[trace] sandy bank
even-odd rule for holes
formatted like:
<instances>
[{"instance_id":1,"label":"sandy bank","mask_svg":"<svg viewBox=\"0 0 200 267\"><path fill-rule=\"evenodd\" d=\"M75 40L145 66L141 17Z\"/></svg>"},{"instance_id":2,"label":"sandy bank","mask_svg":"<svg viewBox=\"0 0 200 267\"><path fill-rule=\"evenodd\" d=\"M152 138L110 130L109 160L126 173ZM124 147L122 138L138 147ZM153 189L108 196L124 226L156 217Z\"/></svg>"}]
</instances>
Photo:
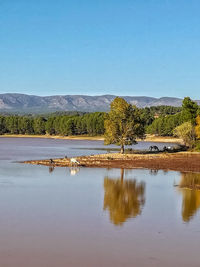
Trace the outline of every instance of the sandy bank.
<instances>
[{"instance_id":1,"label":"sandy bank","mask_svg":"<svg viewBox=\"0 0 200 267\"><path fill-rule=\"evenodd\" d=\"M128 169L139 168L158 169L180 171L187 171L200 172L200 153L178 152L180 153L171 153L149 154L144 155L140 154L126 154L124 155L117 153L104 154L88 156L76 157L82 167L94 167L99 168L97 167L110 168L124 168ZM69 158L61 158L59 159L53 159L53 163L49 159L45 160L40 160L26 161L22 163L50 166L69 167L71 166Z\"/></svg>"},{"instance_id":2,"label":"sandy bank","mask_svg":"<svg viewBox=\"0 0 200 267\"><path fill-rule=\"evenodd\" d=\"M103 140L105 139L101 136L88 136L84 135L74 136L57 136L51 135L26 135L18 134L10 135L6 134L8 135L0 135L0 138L38 138L51 139L55 139L72 140L92 140L96 141Z\"/></svg>"},{"instance_id":3,"label":"sandy bank","mask_svg":"<svg viewBox=\"0 0 200 267\"><path fill-rule=\"evenodd\" d=\"M88 136L84 135L72 136L61 136L55 135L57 136L47 135L26 135L18 134L11 135L8 134L4 135L0 135L1 138L40 138L51 139L55 139L74 140L86 140L103 141L105 137L101 136ZM181 143L182 141L182 140L177 138L171 137L163 137L159 136L147 135L145 139L143 140L136 140L139 141L152 142L177 143Z\"/></svg>"},{"instance_id":4,"label":"sandy bank","mask_svg":"<svg viewBox=\"0 0 200 267\"><path fill-rule=\"evenodd\" d=\"M182 143L182 139L177 138L173 137L156 136L154 136L156 135L146 135L146 139L145 137L144 141L151 142L162 142L166 143L164 142L169 143Z\"/></svg>"}]
</instances>

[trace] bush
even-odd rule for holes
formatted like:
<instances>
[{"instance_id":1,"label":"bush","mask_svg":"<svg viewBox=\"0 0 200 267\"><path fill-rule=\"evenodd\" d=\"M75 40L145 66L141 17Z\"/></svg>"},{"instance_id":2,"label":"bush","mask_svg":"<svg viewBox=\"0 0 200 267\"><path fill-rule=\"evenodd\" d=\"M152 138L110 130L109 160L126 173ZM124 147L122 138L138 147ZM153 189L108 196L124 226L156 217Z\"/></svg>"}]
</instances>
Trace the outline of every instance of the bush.
<instances>
[{"instance_id":1,"label":"bush","mask_svg":"<svg viewBox=\"0 0 200 267\"><path fill-rule=\"evenodd\" d=\"M190 147L188 148L193 148L195 145L196 138L195 129L191 122L186 122L182 124L174 129L174 135L182 139L185 145L188 146Z\"/></svg>"}]
</instances>

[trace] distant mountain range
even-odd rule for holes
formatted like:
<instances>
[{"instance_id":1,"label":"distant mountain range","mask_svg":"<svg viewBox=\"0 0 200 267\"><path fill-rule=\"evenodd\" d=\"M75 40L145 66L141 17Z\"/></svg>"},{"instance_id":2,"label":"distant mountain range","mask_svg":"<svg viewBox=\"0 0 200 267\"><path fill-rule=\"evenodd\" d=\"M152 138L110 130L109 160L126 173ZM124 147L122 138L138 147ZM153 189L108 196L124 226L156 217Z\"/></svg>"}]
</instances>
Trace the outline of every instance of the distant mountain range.
<instances>
[{"instance_id":1,"label":"distant mountain range","mask_svg":"<svg viewBox=\"0 0 200 267\"><path fill-rule=\"evenodd\" d=\"M91 96L83 95L65 95L45 96L41 96L29 95L13 93L7 93L5 94L0 94L0 112L6 112L35 113L43 113L59 111L79 111L88 112L101 111L105 111L109 110L109 106L111 102L116 96L114 95ZM179 98L167 97L157 98L142 96L122 96L126 101L139 107L146 107L164 105L177 106L181 106L183 100ZM199 105L200 101L197 101Z\"/></svg>"}]
</instances>

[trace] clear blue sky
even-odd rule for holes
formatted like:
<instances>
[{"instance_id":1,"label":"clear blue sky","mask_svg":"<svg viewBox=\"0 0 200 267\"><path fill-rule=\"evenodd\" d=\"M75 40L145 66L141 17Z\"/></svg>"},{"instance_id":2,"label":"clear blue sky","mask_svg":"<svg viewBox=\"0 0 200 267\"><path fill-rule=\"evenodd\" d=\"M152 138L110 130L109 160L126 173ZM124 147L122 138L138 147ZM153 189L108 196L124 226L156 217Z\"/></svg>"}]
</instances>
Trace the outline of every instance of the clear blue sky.
<instances>
[{"instance_id":1,"label":"clear blue sky","mask_svg":"<svg viewBox=\"0 0 200 267\"><path fill-rule=\"evenodd\" d=\"M86 94L93 95L108 94L125 95L170 96L180 97L189 96L195 99L200 99L200 1L196 0L0 0L0 93L13 92L42 95L67 94Z\"/></svg>"}]
</instances>

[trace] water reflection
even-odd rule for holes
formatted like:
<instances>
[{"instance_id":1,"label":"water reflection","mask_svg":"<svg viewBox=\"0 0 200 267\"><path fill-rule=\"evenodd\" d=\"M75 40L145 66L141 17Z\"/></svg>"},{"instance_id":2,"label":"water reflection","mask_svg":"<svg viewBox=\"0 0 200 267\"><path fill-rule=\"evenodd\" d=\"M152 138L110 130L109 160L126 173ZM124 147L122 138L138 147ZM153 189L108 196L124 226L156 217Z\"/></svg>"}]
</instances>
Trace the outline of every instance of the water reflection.
<instances>
[{"instance_id":1,"label":"water reflection","mask_svg":"<svg viewBox=\"0 0 200 267\"><path fill-rule=\"evenodd\" d=\"M73 176L77 174L80 170L80 168L78 167L72 167L68 170L70 171L70 175Z\"/></svg>"},{"instance_id":2,"label":"water reflection","mask_svg":"<svg viewBox=\"0 0 200 267\"><path fill-rule=\"evenodd\" d=\"M53 166L49 166L49 173L52 173L54 171L55 167Z\"/></svg>"},{"instance_id":3,"label":"water reflection","mask_svg":"<svg viewBox=\"0 0 200 267\"><path fill-rule=\"evenodd\" d=\"M122 168L121 173L121 177L117 179L109 178L107 175L104 179L104 210L108 210L110 215L110 220L113 224L118 225L122 225L128 218L135 217L141 214L143 205L145 204L145 183L143 182L138 183L136 179L132 180L124 180L124 171Z\"/></svg>"},{"instance_id":4,"label":"water reflection","mask_svg":"<svg viewBox=\"0 0 200 267\"><path fill-rule=\"evenodd\" d=\"M183 197L182 202L182 217L183 221L188 222L191 220L196 213L200 207L200 173L181 173L181 180L179 185L179 189L182 194Z\"/></svg>"},{"instance_id":5,"label":"water reflection","mask_svg":"<svg viewBox=\"0 0 200 267\"><path fill-rule=\"evenodd\" d=\"M150 169L150 174L153 175L157 175L158 174L158 170L156 169Z\"/></svg>"}]
</instances>

